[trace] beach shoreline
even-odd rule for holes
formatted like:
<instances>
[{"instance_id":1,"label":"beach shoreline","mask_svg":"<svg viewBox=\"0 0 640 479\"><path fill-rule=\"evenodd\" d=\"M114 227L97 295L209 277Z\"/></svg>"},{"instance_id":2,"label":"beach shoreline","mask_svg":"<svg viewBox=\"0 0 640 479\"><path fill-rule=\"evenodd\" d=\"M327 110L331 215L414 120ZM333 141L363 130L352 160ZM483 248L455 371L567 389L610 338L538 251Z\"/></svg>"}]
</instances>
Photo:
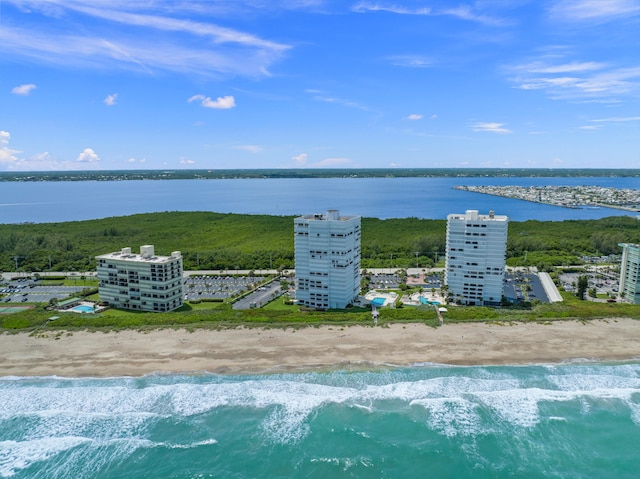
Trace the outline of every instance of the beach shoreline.
<instances>
[{"instance_id":1,"label":"beach shoreline","mask_svg":"<svg viewBox=\"0 0 640 479\"><path fill-rule=\"evenodd\" d=\"M212 329L158 329L146 331L127 330L115 332L59 331L43 331L36 333L0 334L0 376L113 377L168 373L262 374L344 369L374 369L425 364L464 365L511 365L557 363L582 360L605 361L640 360L640 321L626 318L611 318L588 321L558 321L547 323L454 323L435 329L420 323L392 324L387 327L355 326L344 327L327 325L297 329L262 328Z\"/></svg>"}]
</instances>

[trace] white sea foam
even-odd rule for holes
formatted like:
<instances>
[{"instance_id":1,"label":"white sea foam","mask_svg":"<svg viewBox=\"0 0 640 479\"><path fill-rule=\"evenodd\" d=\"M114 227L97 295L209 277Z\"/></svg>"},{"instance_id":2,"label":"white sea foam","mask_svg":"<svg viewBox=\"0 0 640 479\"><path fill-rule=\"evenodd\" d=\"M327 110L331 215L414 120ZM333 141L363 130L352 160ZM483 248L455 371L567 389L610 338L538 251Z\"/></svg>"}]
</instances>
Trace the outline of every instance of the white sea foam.
<instances>
[{"instance_id":1,"label":"white sea foam","mask_svg":"<svg viewBox=\"0 0 640 479\"><path fill-rule=\"evenodd\" d=\"M411 405L419 405L425 408L429 412L429 416L427 422L431 429L438 431L448 437L452 437L460 435L476 435L481 429L481 418L477 411L477 405L463 398L436 398L432 399L421 399L412 401Z\"/></svg>"},{"instance_id":2,"label":"white sea foam","mask_svg":"<svg viewBox=\"0 0 640 479\"><path fill-rule=\"evenodd\" d=\"M639 403L631 401L628 403L631 411L631 418L635 425L640 427L640 403Z\"/></svg>"},{"instance_id":3,"label":"white sea foam","mask_svg":"<svg viewBox=\"0 0 640 479\"><path fill-rule=\"evenodd\" d=\"M567 420L565 417L551 416L547 419L549 419L549 421L562 422L567 422Z\"/></svg>"},{"instance_id":4,"label":"white sea foam","mask_svg":"<svg viewBox=\"0 0 640 479\"><path fill-rule=\"evenodd\" d=\"M566 391L579 391L587 393L594 391L626 389L635 389L640 391L640 378L636 377L621 377L620 375L604 374L572 374L568 375L552 375L548 377L549 381L554 384L560 389Z\"/></svg>"},{"instance_id":5,"label":"white sea foam","mask_svg":"<svg viewBox=\"0 0 640 479\"><path fill-rule=\"evenodd\" d=\"M308 428L305 422L309 414L319 409L325 403L341 403L353 399L356 394L356 390L331 386L305 383L298 383L287 381L261 381L252 392L256 407L264 407L277 406L269 415L264 422L262 428L265 433L275 441L284 443L297 441L306 435Z\"/></svg>"},{"instance_id":6,"label":"white sea foam","mask_svg":"<svg viewBox=\"0 0 640 479\"><path fill-rule=\"evenodd\" d=\"M620 378L613 367L607 374L590 374L588 367L577 373L567 365L546 371L543 375L517 376L508 374L504 368L447 369L442 376L420 379L415 370L405 373L378 373L283 375L260 378L226 378L211 377L211 381L196 381L187 377L178 381L165 378L59 381L48 379L35 386L32 379L22 388L14 378L2 386L3 400L0 404L0 421L18 417L32 425L26 430L10 437L17 441L37 440L49 437L89 437L100 442L121 438L144 437L149 427L165 417L187 417L206 413L222 407L243 407L267 410L260 426L261 433L271 441L282 443L298 441L308 433L309 418L327 405L342 404L372 413L384 407L405 408L416 406L424 408L427 413L425 421L430 428L448 436L477 434L488 426L482 423L486 408L504 421L519 427L532 427L540 421L540 402L579 400L585 415L589 412L592 398L608 398L619 399L630 406L635 423L640 422L637 403L634 407L633 395L640 391L639 368L628 367ZM526 387L534 384L543 384L551 387ZM434 375L434 368L428 368L427 375Z\"/></svg>"},{"instance_id":7,"label":"white sea foam","mask_svg":"<svg viewBox=\"0 0 640 479\"><path fill-rule=\"evenodd\" d=\"M82 437L51 437L29 441L4 441L0 442L0 477L7 478L12 476L21 470L25 469L35 463L48 460L59 453L64 452L91 441L90 439Z\"/></svg>"},{"instance_id":8,"label":"white sea foam","mask_svg":"<svg viewBox=\"0 0 640 479\"><path fill-rule=\"evenodd\" d=\"M161 447L169 449L188 449L197 448L202 446L213 445L218 444L218 441L214 439L205 440L196 442L188 444L182 444L160 443L153 443L148 446L151 447Z\"/></svg>"},{"instance_id":9,"label":"white sea foam","mask_svg":"<svg viewBox=\"0 0 640 479\"><path fill-rule=\"evenodd\" d=\"M338 467L344 472L345 472L355 467L362 466L366 468L371 468L375 466L373 461L369 458L365 457L353 458L344 457L346 458L334 457L321 457L317 458L313 458L309 461L312 463L321 463L330 464L334 466Z\"/></svg>"},{"instance_id":10,"label":"white sea foam","mask_svg":"<svg viewBox=\"0 0 640 479\"><path fill-rule=\"evenodd\" d=\"M369 413L371 413L373 412L373 408L369 405L357 404L353 404L353 407L363 410Z\"/></svg>"}]
</instances>

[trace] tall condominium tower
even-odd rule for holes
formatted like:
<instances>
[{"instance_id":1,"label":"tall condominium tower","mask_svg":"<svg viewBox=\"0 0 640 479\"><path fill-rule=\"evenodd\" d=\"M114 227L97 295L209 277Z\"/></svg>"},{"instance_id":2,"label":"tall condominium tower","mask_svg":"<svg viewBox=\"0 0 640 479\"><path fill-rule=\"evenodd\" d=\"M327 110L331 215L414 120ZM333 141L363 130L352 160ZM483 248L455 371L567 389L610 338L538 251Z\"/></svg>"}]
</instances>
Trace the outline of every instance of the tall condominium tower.
<instances>
[{"instance_id":1,"label":"tall condominium tower","mask_svg":"<svg viewBox=\"0 0 640 479\"><path fill-rule=\"evenodd\" d=\"M318 309L337 309L344 308L358 297L360 286L360 232L361 216L340 216L338 210L330 210L325 214L318 214L302 216L294 219L296 284L297 288L296 295L299 304Z\"/></svg>"},{"instance_id":2,"label":"tall condominium tower","mask_svg":"<svg viewBox=\"0 0 640 479\"><path fill-rule=\"evenodd\" d=\"M450 214L447 218L445 283L456 302L468 305L500 305L502 298L504 277L508 220L508 216L495 216L492 210L488 215L480 215L477 210L467 210L465 214Z\"/></svg>"},{"instance_id":3,"label":"tall condominium tower","mask_svg":"<svg viewBox=\"0 0 640 479\"><path fill-rule=\"evenodd\" d=\"M171 311L183 305L184 301L183 272L182 256L179 251L172 252L170 256L155 256L153 244L140 247L140 254L132 254L131 248L124 248L120 251L97 256L97 276L99 280L99 292L101 300L114 307L118 308L147 311Z\"/></svg>"},{"instance_id":4,"label":"tall condominium tower","mask_svg":"<svg viewBox=\"0 0 640 479\"><path fill-rule=\"evenodd\" d=\"M640 304L640 245L636 244L621 243L619 246L623 247L620 274L619 293L623 301L633 304Z\"/></svg>"}]
</instances>

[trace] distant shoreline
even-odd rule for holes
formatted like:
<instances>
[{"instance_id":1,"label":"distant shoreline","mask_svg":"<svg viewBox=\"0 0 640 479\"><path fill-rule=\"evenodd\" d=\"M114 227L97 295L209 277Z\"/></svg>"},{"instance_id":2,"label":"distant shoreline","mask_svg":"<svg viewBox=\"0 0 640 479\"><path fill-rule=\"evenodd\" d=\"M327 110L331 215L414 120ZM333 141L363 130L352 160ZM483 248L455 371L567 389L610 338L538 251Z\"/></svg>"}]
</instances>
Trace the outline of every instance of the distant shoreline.
<instances>
[{"instance_id":1,"label":"distant shoreline","mask_svg":"<svg viewBox=\"0 0 640 479\"><path fill-rule=\"evenodd\" d=\"M548 205L574 209L587 208L609 208L632 212L640 212L640 190L586 186L546 186L540 187L502 186L459 186L454 186L454 189L494 196L509 198Z\"/></svg>"},{"instance_id":2,"label":"distant shoreline","mask_svg":"<svg viewBox=\"0 0 640 479\"><path fill-rule=\"evenodd\" d=\"M382 178L453 177L467 178L472 177L624 177L640 177L640 169L601 169L497 168L374 168L340 169L301 168L297 169L214 169L192 170L187 169L167 170L115 170L16 172L0 172L0 181L30 182L49 181L112 181L202 179L268 179L301 178Z\"/></svg>"},{"instance_id":3,"label":"distant shoreline","mask_svg":"<svg viewBox=\"0 0 640 479\"><path fill-rule=\"evenodd\" d=\"M632 360L640 358L640 321L621 317L587 321L557 321L546 324L536 323L484 323L450 324L435 329L421 324L393 324L388 327L357 326L349 327L327 326L298 329L237 329L219 330L197 329L194 333L185 330L159 329L143 332L131 330L105 333L49 331L40 336L25 333L0 335L0 376L15 376L106 377L127 376L141 376L153 373L173 373L260 374L358 368L365 369L433 363L455 365L505 365L555 363L574 360Z\"/></svg>"}]
</instances>

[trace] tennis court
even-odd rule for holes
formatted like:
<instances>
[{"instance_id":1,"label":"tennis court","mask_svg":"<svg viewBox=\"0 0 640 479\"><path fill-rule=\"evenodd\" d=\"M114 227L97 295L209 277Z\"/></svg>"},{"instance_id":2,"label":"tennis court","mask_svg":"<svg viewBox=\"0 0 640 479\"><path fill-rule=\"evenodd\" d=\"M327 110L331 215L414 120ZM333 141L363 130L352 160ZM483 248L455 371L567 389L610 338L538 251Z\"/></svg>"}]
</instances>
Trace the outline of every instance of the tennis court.
<instances>
[{"instance_id":1,"label":"tennis court","mask_svg":"<svg viewBox=\"0 0 640 479\"><path fill-rule=\"evenodd\" d=\"M9 314L16 313L29 309L33 308L33 306L0 306L0 314Z\"/></svg>"}]
</instances>

